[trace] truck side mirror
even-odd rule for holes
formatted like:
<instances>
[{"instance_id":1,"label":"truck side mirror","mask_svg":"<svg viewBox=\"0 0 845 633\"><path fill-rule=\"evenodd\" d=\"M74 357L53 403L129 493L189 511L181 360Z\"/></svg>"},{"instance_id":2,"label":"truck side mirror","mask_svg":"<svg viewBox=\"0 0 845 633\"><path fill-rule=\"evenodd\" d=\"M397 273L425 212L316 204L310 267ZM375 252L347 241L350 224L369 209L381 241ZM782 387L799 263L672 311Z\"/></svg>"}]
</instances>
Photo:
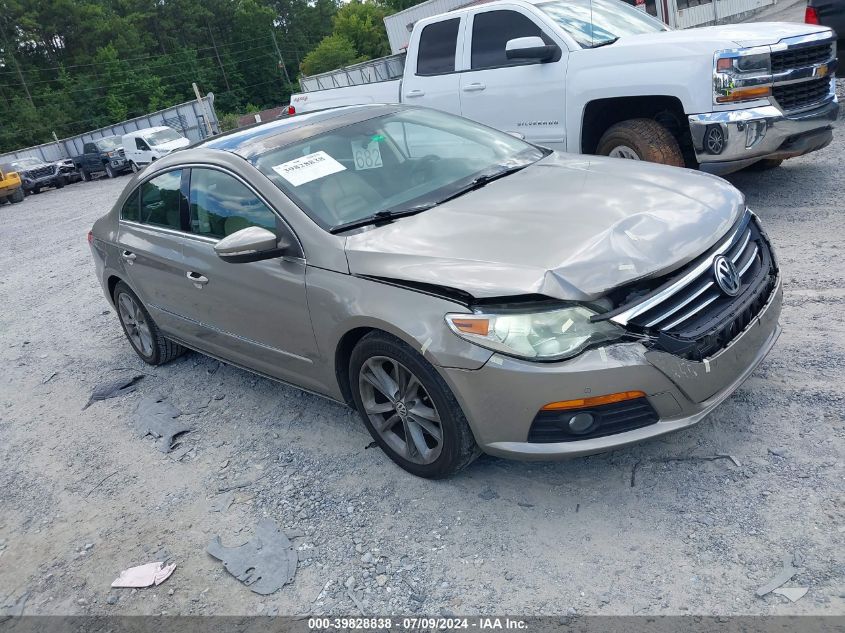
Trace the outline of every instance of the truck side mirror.
<instances>
[{"instance_id":1,"label":"truck side mirror","mask_svg":"<svg viewBox=\"0 0 845 633\"><path fill-rule=\"evenodd\" d=\"M557 46L553 44L547 44L538 36L528 36L509 40L506 44L506 57L510 60L537 60L543 62L550 61L555 57L559 50Z\"/></svg>"}]
</instances>

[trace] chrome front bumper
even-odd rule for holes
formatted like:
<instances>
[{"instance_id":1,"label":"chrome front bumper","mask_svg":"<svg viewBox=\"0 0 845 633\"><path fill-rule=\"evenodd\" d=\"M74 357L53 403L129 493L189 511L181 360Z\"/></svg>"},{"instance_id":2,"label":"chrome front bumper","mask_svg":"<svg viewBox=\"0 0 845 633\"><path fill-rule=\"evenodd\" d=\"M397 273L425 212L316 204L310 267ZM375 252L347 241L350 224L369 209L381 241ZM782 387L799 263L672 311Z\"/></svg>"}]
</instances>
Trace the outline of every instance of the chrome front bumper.
<instances>
[{"instance_id":1,"label":"chrome front bumper","mask_svg":"<svg viewBox=\"0 0 845 633\"><path fill-rule=\"evenodd\" d=\"M825 147L832 141L832 124L838 118L839 105L835 96L834 81L831 77L832 97L830 101L814 109L796 114L786 115L774 105L738 110L692 115L688 117L695 153L701 170L718 175L723 175L743 168L763 159L784 159L802 155Z\"/></svg>"}]
</instances>

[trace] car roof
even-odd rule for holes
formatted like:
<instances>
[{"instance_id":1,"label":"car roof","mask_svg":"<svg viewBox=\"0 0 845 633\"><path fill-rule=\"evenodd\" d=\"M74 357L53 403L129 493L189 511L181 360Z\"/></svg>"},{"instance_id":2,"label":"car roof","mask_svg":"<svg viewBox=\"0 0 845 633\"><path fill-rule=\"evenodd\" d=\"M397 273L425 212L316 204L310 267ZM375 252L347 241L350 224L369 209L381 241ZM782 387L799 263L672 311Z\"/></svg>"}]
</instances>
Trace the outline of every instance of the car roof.
<instances>
[{"instance_id":1,"label":"car roof","mask_svg":"<svg viewBox=\"0 0 845 633\"><path fill-rule=\"evenodd\" d=\"M173 129L166 126L155 126L153 127L145 128L129 132L121 136L125 137L133 137L141 135L148 133L162 130L167 129Z\"/></svg>"},{"instance_id":2,"label":"car roof","mask_svg":"<svg viewBox=\"0 0 845 633\"><path fill-rule=\"evenodd\" d=\"M298 115L237 129L196 143L193 148L213 149L227 151L248 159L273 149L310 138L319 134L348 125L403 110L411 109L410 107L394 104L363 105L336 107Z\"/></svg>"}]
</instances>

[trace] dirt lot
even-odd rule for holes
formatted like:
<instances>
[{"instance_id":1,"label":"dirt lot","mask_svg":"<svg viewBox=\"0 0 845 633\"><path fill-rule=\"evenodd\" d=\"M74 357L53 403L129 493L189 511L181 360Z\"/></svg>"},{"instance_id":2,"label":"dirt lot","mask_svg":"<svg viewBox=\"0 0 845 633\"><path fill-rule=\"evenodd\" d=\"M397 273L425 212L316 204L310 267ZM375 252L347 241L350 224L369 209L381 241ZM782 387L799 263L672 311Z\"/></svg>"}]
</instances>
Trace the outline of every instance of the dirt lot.
<instances>
[{"instance_id":1,"label":"dirt lot","mask_svg":"<svg viewBox=\"0 0 845 633\"><path fill-rule=\"evenodd\" d=\"M356 416L346 408L191 353L168 365L150 370L132 352L94 277L85 232L127 183L128 177L74 185L0 208L0 606L23 605L24 613L217 614L399 613L632 614L845 614L845 397L845 261L842 257L845 217L845 130L841 120L834 145L768 173L747 172L731 177L763 220L777 248L785 282L784 333L770 357L734 396L693 429L614 453L561 463L525 464L484 457L460 475L441 483L415 479L397 468L377 449L367 449L370 439ZM245 542L261 517L271 517L292 534L301 559L294 583L265 598L247 590L204 551L215 534L228 546ZM193 429L182 441L189 453L177 462L135 433L129 419L140 398L156 392L168 395ZM121 568L170 557L179 565L173 576L157 589L109 590ZM778 595L756 598L754 591L779 572L785 555L800 569L788 586L810 588L796 604ZM146 372L135 393L84 407L96 383L131 371ZM221 488L251 482L234 490L234 504L225 512L212 512Z\"/></svg>"}]
</instances>

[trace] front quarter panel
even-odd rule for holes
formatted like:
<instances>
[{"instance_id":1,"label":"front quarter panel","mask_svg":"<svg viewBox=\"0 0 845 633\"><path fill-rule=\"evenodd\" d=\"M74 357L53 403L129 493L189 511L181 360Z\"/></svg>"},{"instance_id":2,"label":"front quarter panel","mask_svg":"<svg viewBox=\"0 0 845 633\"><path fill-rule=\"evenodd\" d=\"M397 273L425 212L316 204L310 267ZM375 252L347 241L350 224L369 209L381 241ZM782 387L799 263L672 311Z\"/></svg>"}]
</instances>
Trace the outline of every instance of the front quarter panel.
<instances>
[{"instance_id":1,"label":"front quarter panel","mask_svg":"<svg viewBox=\"0 0 845 633\"><path fill-rule=\"evenodd\" d=\"M400 338L438 368L449 367L464 369L479 369L492 356L491 352L461 339L449 330L443 315L452 312L470 312L466 307L446 299L389 284L317 268L309 267L306 274L309 309L321 357L325 360L326 374L324 378L327 385L337 384L336 376L335 353L344 335L358 328L368 328L381 330ZM338 387L333 397L342 400L342 395Z\"/></svg>"}]
</instances>

